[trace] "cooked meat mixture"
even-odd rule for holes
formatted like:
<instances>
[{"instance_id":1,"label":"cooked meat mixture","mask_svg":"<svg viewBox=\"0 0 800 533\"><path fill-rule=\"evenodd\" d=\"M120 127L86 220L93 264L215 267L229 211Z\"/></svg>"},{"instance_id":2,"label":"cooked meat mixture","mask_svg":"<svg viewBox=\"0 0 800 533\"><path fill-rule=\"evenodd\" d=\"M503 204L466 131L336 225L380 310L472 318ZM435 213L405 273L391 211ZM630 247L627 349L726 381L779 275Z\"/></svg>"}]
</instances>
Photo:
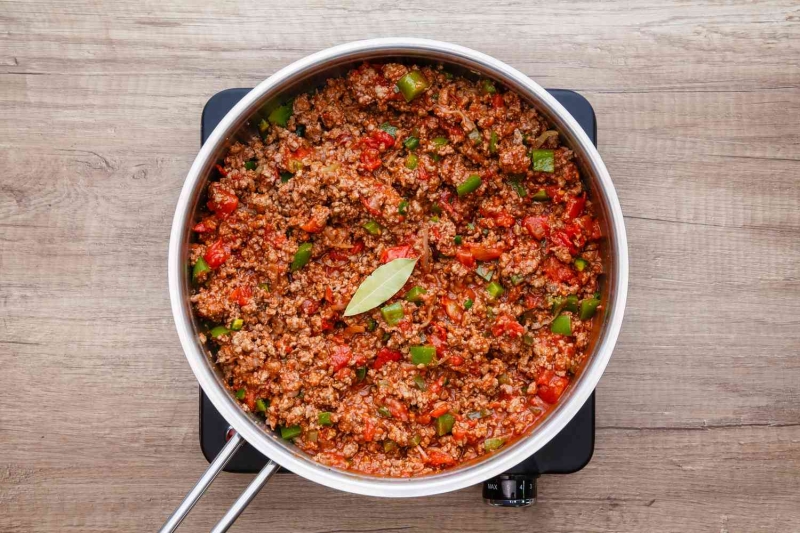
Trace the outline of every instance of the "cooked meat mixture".
<instances>
[{"instance_id":1,"label":"cooked meat mixture","mask_svg":"<svg viewBox=\"0 0 800 533\"><path fill-rule=\"evenodd\" d=\"M255 122L261 138L231 147L207 191L207 211L199 212L191 253L194 309L206 328L201 335L241 405L321 463L375 475L401 477L431 474L486 455L526 433L559 399L585 357L596 311L602 309L598 288L601 231L572 154L531 106L493 82L455 77L441 68L387 64L367 64L267 112ZM345 310L359 286L378 268L400 258L419 258L403 288L361 315L345 316Z\"/></svg>"}]
</instances>

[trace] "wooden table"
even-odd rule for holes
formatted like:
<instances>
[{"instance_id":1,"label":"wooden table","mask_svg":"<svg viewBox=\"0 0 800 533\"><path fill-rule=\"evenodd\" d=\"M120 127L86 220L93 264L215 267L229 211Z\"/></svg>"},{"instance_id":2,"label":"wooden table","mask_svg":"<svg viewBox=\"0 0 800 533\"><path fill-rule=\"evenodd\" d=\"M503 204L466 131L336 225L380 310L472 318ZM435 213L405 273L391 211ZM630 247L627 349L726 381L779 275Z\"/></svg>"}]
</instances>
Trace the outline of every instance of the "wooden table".
<instances>
[{"instance_id":1,"label":"wooden table","mask_svg":"<svg viewBox=\"0 0 800 533\"><path fill-rule=\"evenodd\" d=\"M178 0L83 2L0 2L0 532L153 531L161 524L207 465L197 445L197 385L182 354L169 309L166 273L168 233L178 193L199 145L199 115L205 100L224 87L251 86L290 62L330 45L368 37L399 35L431 37L476 48L514 66L546 86L580 90L597 109L600 148L614 180L626 216L631 258L630 304L617 348L598 390L597 441L593 461L579 474L540 480L541 502L525 510L496 510L482 504L478 487L426 499L389 501L343 494L289 475L268 485L237 523L235 531L715 531L800 531L800 88L800 6L793 1L748 3L595 2L497 5L493 2L464 0L459 4L403 2L213 2L191 6ZM250 479L245 475L222 475L185 524L184 531L207 531Z\"/></svg>"}]
</instances>

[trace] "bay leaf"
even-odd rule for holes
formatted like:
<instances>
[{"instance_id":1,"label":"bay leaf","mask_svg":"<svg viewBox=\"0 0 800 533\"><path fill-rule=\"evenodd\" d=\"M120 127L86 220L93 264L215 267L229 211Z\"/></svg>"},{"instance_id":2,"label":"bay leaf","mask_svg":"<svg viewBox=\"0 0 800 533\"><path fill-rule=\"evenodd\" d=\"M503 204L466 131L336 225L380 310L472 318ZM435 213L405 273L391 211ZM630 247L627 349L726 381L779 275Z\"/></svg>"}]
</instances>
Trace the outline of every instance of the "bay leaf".
<instances>
[{"instance_id":1,"label":"bay leaf","mask_svg":"<svg viewBox=\"0 0 800 533\"><path fill-rule=\"evenodd\" d=\"M399 258L379 267L363 281L356 291L344 312L344 316L353 316L370 310L385 302L401 290L413 271L418 258Z\"/></svg>"}]
</instances>

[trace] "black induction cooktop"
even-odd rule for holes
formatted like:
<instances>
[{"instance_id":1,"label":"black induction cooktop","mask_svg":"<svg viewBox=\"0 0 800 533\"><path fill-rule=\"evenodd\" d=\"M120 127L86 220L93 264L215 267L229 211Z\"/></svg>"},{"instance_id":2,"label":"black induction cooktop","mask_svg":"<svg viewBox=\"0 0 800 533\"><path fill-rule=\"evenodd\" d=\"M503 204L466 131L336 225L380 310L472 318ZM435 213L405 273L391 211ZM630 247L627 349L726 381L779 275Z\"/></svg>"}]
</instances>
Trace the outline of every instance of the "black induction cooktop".
<instances>
[{"instance_id":1,"label":"black induction cooktop","mask_svg":"<svg viewBox=\"0 0 800 533\"><path fill-rule=\"evenodd\" d=\"M595 425L595 398L593 393L576 415L557 436L536 453L500 476L484 482L483 495L486 502L492 505L515 507L529 505L535 502L536 492L536 479L542 474L570 474L582 469L591 459L594 449ZM217 455L227 440L229 425L200 390L200 443L202 452L209 462ZM216 126L228 112L250 89L242 88L232 88L220 92L211 97L203 109L201 128L201 142L205 142ZM595 145L597 135L595 113L588 101L579 94L568 90L548 89L549 93L557 99L572 115L581 126ZM238 473L256 473L260 471L268 459L246 443L227 464L224 471ZM291 473L282 468L278 473Z\"/></svg>"}]
</instances>

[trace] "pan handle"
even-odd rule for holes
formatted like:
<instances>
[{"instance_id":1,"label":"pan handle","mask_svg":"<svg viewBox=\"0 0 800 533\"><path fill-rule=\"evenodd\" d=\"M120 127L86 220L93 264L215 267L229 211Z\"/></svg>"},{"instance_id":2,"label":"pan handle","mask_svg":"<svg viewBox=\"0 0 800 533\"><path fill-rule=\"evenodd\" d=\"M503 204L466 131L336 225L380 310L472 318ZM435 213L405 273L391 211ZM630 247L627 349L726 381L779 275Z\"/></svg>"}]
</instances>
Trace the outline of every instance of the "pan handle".
<instances>
[{"instance_id":1,"label":"pan handle","mask_svg":"<svg viewBox=\"0 0 800 533\"><path fill-rule=\"evenodd\" d=\"M177 508L168 519L159 531L159 533L173 533L199 500L219 473L233 456L245 442L243 438L236 432L232 431L229 439L223 448L211 463L208 468Z\"/></svg>"},{"instance_id":2,"label":"pan handle","mask_svg":"<svg viewBox=\"0 0 800 533\"><path fill-rule=\"evenodd\" d=\"M263 487L276 472L280 467L270 459L268 462L248 486L222 518L211 531L211 533L226 533L235 521Z\"/></svg>"}]
</instances>

